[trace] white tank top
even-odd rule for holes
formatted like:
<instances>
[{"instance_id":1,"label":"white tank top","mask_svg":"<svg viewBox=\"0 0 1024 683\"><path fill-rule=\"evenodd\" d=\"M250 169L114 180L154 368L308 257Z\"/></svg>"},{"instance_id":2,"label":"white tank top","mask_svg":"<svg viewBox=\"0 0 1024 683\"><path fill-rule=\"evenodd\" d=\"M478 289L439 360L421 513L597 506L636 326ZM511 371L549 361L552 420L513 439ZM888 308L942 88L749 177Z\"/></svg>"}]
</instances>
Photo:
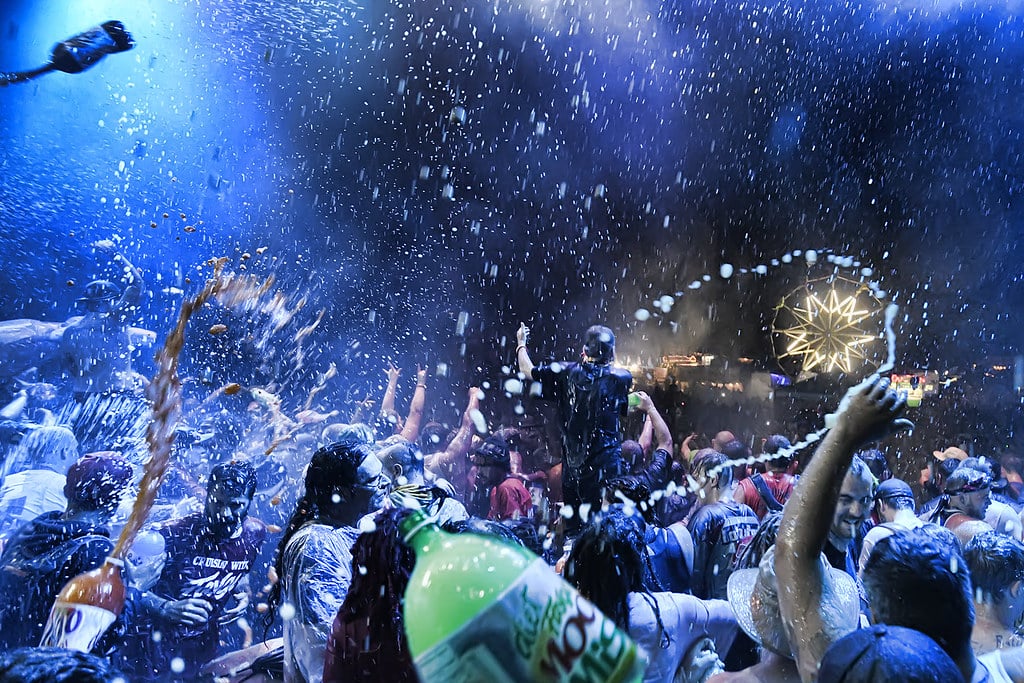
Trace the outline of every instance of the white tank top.
<instances>
[{"instance_id":1,"label":"white tank top","mask_svg":"<svg viewBox=\"0 0 1024 683\"><path fill-rule=\"evenodd\" d=\"M983 679L986 683L1013 683L1004 666L999 651L997 650L977 657L978 663L986 669L988 674L987 678ZM975 680L980 680L976 671Z\"/></svg>"}]
</instances>

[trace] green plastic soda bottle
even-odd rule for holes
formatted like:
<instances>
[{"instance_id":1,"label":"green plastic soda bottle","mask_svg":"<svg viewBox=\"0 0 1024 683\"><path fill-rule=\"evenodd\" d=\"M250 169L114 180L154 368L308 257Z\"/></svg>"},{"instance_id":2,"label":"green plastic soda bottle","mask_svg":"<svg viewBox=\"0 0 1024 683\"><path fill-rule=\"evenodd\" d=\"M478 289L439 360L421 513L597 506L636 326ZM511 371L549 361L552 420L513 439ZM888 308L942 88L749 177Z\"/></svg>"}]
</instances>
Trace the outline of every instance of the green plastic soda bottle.
<instances>
[{"instance_id":1,"label":"green plastic soda bottle","mask_svg":"<svg viewBox=\"0 0 1024 683\"><path fill-rule=\"evenodd\" d=\"M631 683L641 681L646 664L633 641L610 620L531 552L499 540L473 534L455 535L443 531L418 509L402 521L401 528L405 540L416 552L416 565L405 593L404 620L408 644L422 683L519 683L526 682Z\"/></svg>"}]
</instances>

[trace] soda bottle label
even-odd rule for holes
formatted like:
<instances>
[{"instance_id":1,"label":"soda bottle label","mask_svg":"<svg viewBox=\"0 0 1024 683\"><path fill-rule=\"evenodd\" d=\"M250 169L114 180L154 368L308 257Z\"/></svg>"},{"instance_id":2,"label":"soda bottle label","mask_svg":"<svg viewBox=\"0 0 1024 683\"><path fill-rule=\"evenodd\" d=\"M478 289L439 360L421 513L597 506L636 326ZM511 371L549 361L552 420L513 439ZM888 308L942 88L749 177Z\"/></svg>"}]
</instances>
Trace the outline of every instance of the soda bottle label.
<instances>
[{"instance_id":1,"label":"soda bottle label","mask_svg":"<svg viewBox=\"0 0 1024 683\"><path fill-rule=\"evenodd\" d=\"M58 647L87 653L91 652L97 641L113 624L116 618L115 614L105 609L96 606L56 601L52 609L40 643L41 647Z\"/></svg>"},{"instance_id":2,"label":"soda bottle label","mask_svg":"<svg viewBox=\"0 0 1024 683\"><path fill-rule=\"evenodd\" d=\"M521 681L599 683L638 680L644 669L635 645L615 624L555 574L541 558L532 563L500 597L444 641L421 654L414 662L423 683L444 682L517 683Z\"/></svg>"}]
</instances>

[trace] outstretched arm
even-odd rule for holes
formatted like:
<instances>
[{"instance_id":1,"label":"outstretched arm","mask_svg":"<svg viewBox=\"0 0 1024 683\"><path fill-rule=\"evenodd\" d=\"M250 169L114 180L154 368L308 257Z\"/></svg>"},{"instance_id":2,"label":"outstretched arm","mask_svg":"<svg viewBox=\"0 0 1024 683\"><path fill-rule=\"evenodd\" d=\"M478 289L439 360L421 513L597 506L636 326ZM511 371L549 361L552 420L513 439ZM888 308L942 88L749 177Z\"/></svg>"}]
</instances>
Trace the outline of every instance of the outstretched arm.
<instances>
[{"instance_id":1,"label":"outstretched arm","mask_svg":"<svg viewBox=\"0 0 1024 683\"><path fill-rule=\"evenodd\" d=\"M426 382L427 370L418 367L417 374L417 382L413 397L410 406L409 413L400 434L404 438L413 443L418 438L424 410Z\"/></svg>"},{"instance_id":2,"label":"outstretched arm","mask_svg":"<svg viewBox=\"0 0 1024 683\"><path fill-rule=\"evenodd\" d=\"M822 612L821 599L825 568L820 556L827 539L843 480L856 448L867 441L878 440L895 431L913 426L908 420L897 419L905 407L904 401L888 388L888 381L875 378L856 389L846 406L841 405L836 426L830 430L818 448L785 510L776 542L776 567L779 586L798 586L800 590L780 591L780 610L796 650L798 667L803 682L814 680L820 660L833 641L841 635L828 631Z\"/></svg>"},{"instance_id":3,"label":"outstretched arm","mask_svg":"<svg viewBox=\"0 0 1024 683\"><path fill-rule=\"evenodd\" d=\"M529 335L529 328L522 322L520 327L517 331L516 336L517 341L516 354L516 359L520 372L528 379L533 380L532 372L535 366L531 359L526 347L526 343Z\"/></svg>"}]
</instances>

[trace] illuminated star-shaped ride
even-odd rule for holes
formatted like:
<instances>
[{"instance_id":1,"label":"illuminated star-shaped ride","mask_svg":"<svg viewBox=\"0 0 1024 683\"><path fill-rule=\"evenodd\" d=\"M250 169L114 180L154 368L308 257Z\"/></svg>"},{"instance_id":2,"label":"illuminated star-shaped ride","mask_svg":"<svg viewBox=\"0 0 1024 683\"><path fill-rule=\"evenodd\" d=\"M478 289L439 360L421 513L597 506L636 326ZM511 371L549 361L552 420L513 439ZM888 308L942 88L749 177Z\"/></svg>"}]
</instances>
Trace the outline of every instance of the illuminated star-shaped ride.
<instances>
[{"instance_id":1,"label":"illuminated star-shaped ride","mask_svg":"<svg viewBox=\"0 0 1024 683\"><path fill-rule=\"evenodd\" d=\"M816 370L826 372L839 371L850 374L855 361L867 360L867 350L864 348L879 337L871 332L862 324L877 314L873 307L863 307L856 293L850 295L837 292L834 281L827 292L820 297L812 291L809 284L802 289L804 296L799 298L798 290L785 298L779 306L792 316L794 324L790 327L774 331L783 338L784 350L777 356L780 360L791 357L800 359L802 363L801 370L805 372Z\"/></svg>"}]
</instances>

